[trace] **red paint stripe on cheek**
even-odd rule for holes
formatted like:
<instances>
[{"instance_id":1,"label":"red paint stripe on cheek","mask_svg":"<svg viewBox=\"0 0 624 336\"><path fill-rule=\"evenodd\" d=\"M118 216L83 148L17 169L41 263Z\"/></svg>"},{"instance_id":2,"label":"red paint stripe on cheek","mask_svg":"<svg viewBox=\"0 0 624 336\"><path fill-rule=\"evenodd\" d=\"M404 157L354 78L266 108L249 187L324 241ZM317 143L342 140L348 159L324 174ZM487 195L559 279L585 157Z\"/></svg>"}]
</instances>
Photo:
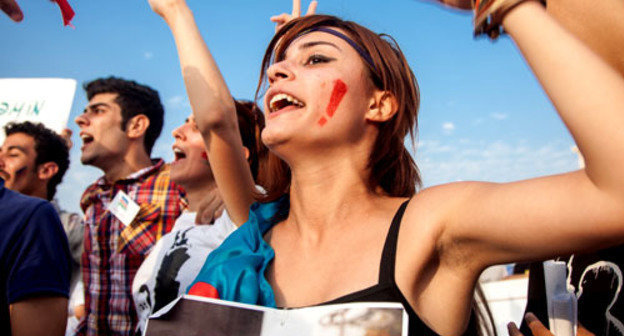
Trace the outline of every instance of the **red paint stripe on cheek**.
<instances>
[{"instance_id":1,"label":"red paint stripe on cheek","mask_svg":"<svg viewBox=\"0 0 624 336\"><path fill-rule=\"evenodd\" d=\"M329 103L326 109L326 114L330 117L332 117L336 111L341 101L345 95L348 89L345 83L338 78L334 83L334 87L331 95Z\"/></svg>"},{"instance_id":2,"label":"red paint stripe on cheek","mask_svg":"<svg viewBox=\"0 0 624 336\"><path fill-rule=\"evenodd\" d=\"M318 124L321 126L324 126L327 121L328 120L324 117L322 117L318 120Z\"/></svg>"}]
</instances>

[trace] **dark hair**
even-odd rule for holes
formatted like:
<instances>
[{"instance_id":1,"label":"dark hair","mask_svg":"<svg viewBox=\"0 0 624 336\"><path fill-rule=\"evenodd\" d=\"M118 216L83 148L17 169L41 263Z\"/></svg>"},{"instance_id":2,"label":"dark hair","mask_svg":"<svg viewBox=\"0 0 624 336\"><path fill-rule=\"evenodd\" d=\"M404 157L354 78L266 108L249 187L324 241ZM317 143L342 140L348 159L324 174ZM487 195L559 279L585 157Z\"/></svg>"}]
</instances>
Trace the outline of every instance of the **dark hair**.
<instances>
[{"instance_id":1,"label":"dark hair","mask_svg":"<svg viewBox=\"0 0 624 336\"><path fill-rule=\"evenodd\" d=\"M156 140L162 131L164 115L164 109L157 91L145 85L140 84L136 82L114 77L96 79L83 85L89 101L96 95L104 93L114 93L118 95L114 101L121 107L122 120L121 129L125 131L127 122L132 118L138 115L144 115L149 119L150 123L145 135L144 142L144 148L149 156Z\"/></svg>"},{"instance_id":2,"label":"dark hair","mask_svg":"<svg viewBox=\"0 0 624 336\"><path fill-rule=\"evenodd\" d=\"M264 170L264 164L268 151L260 139L260 135L265 125L264 116L262 112L255 103L249 101L239 100L235 100L235 104L240 134L241 136L243 145L249 150L249 157L248 162L254 179L257 183L263 185L258 180L259 172Z\"/></svg>"},{"instance_id":3,"label":"dark hair","mask_svg":"<svg viewBox=\"0 0 624 336\"><path fill-rule=\"evenodd\" d=\"M32 137L34 139L36 156L35 161L35 166L49 162L54 162L58 167L57 173L48 181L47 188L47 199L52 200L56 192L57 185L61 183L63 177L69 166L69 148L65 139L53 131L47 128L43 124L26 121L21 123L13 122L9 123L3 127L7 137L13 134L22 133Z\"/></svg>"},{"instance_id":4,"label":"dark hair","mask_svg":"<svg viewBox=\"0 0 624 336\"><path fill-rule=\"evenodd\" d=\"M368 180L368 187L372 192L385 194L396 197L408 197L413 195L421 184L420 174L416 165L404 144L405 137L409 134L413 143L416 135L418 110L420 98L418 86L414 75L397 43L389 35L377 34L362 26L350 21L345 21L336 17L327 15L311 15L292 20L278 31L269 44L263 58L260 78L256 95L256 101L267 82L267 70L274 61L283 59L285 51L292 41L313 27L333 27L341 30L372 58L374 67L363 61L369 72L371 81L377 89L387 91L393 94L398 104L398 111L389 121L376 123L379 132L369 157L368 168L370 172ZM267 192L265 201L274 201L290 189L290 169L287 164L273 153L269 153L267 163L266 176L261 179L266 182L265 188Z\"/></svg>"}]
</instances>

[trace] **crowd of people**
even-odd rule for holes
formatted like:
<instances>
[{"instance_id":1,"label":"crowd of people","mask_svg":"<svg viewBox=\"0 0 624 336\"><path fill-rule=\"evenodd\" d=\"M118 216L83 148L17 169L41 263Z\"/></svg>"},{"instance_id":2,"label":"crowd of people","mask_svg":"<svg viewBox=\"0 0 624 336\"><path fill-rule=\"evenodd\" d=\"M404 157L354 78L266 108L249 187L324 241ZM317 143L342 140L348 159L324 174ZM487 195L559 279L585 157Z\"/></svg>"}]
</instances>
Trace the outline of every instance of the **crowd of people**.
<instances>
[{"instance_id":1,"label":"crowd of people","mask_svg":"<svg viewBox=\"0 0 624 336\"><path fill-rule=\"evenodd\" d=\"M420 190L420 173L404 142L416 132L420 94L415 76L397 43L356 23L328 15L317 15L314 0L302 16L299 0L294 0L292 13L275 16L276 30L262 60L262 73L254 101L234 100L185 0L147 0L153 11L164 19L174 38L192 112L172 134L174 161L167 163L150 155L163 127L165 112L157 91L135 81L114 77L98 78L83 85L89 103L75 121L80 129L81 163L99 168L103 175L86 188L79 204L84 214L62 212L53 199L68 167L72 133L57 134L42 125L29 122L10 123L4 127L6 138L0 150L0 335L141 335L149 316L184 293L263 306L289 308L352 302L399 302L409 317L409 335L481 335L483 322L473 304L475 289L480 273L490 265L567 257L572 285L579 295L581 332L599 335L624 335L624 307L616 306L622 282L620 253L624 235L624 161L618 154L624 147L624 0L606 0L594 4L581 0L439 0L445 5L475 11L475 33L494 39L506 32L518 47L585 157L585 166L579 171L509 183L457 182ZM543 291L536 287L539 279L532 279L528 308L539 316L529 315L522 334L547 335ZM586 273L602 269L607 265L618 275L606 291L614 303L595 309L602 296L588 289ZM23 16L14 0L0 0L0 7L15 21ZM508 333L515 336L521 333L512 323ZM591 254L571 254L603 249ZM76 322L67 328L68 317ZM255 105L263 97L263 108Z\"/></svg>"}]
</instances>

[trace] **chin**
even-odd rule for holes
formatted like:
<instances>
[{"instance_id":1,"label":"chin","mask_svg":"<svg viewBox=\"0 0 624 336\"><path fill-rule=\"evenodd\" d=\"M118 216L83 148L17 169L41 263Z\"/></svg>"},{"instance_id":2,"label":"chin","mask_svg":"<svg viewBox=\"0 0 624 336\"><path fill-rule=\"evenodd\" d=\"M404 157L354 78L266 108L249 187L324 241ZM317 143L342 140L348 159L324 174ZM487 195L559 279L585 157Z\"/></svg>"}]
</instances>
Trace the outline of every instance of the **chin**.
<instances>
[{"instance_id":1,"label":"chin","mask_svg":"<svg viewBox=\"0 0 624 336\"><path fill-rule=\"evenodd\" d=\"M82 156L80 160L83 165L92 165L94 160L93 159L88 157Z\"/></svg>"},{"instance_id":2,"label":"chin","mask_svg":"<svg viewBox=\"0 0 624 336\"><path fill-rule=\"evenodd\" d=\"M283 144L287 143L288 137L284 132L280 132L280 130L274 130L266 128L261 132L261 140L267 148L272 149Z\"/></svg>"}]
</instances>

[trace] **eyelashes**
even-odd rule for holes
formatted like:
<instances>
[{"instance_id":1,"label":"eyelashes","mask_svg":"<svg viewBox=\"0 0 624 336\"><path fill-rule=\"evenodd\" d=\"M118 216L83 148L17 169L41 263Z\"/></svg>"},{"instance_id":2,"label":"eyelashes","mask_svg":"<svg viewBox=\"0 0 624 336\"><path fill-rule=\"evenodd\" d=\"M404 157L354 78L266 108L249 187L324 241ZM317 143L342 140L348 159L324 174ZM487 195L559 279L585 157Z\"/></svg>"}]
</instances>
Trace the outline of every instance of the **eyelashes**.
<instances>
[{"instance_id":1,"label":"eyelashes","mask_svg":"<svg viewBox=\"0 0 624 336\"><path fill-rule=\"evenodd\" d=\"M335 60L334 58L329 57L319 54L313 54L308 57L305 63L305 65L313 65L325 63Z\"/></svg>"}]
</instances>

